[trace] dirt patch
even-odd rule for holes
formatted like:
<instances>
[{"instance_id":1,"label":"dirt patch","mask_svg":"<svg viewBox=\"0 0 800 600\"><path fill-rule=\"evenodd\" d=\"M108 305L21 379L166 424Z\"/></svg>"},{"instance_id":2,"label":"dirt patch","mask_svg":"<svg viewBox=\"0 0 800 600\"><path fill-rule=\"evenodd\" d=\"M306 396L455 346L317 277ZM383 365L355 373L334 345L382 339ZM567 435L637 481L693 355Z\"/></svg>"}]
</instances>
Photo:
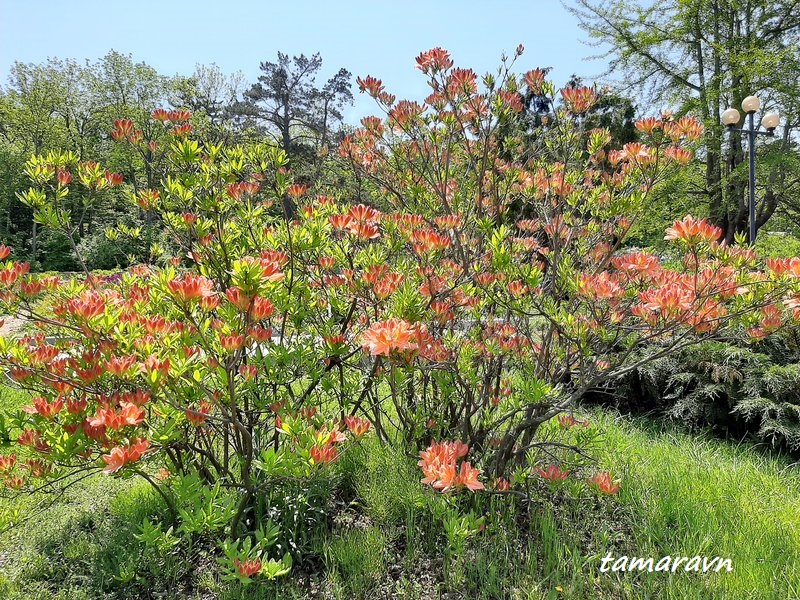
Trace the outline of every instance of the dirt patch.
<instances>
[{"instance_id":1,"label":"dirt patch","mask_svg":"<svg viewBox=\"0 0 800 600\"><path fill-rule=\"evenodd\" d=\"M13 316L1 316L0 319L2 326L0 326L0 336L5 336L3 337L11 336L21 330L26 321L23 319Z\"/></svg>"}]
</instances>

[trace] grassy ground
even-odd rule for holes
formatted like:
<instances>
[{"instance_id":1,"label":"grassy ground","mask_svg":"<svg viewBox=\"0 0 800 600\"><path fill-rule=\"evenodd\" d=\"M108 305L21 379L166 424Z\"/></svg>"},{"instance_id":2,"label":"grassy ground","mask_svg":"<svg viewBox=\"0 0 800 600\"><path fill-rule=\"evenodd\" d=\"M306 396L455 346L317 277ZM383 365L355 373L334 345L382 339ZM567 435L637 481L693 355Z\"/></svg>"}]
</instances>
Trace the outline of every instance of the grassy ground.
<instances>
[{"instance_id":1,"label":"grassy ground","mask_svg":"<svg viewBox=\"0 0 800 600\"><path fill-rule=\"evenodd\" d=\"M576 485L550 489L538 480L533 483L534 501L529 504L510 498L473 499L488 521L484 532L469 541L460 555L446 549L442 522L429 493L421 488L415 460L374 444L341 459L334 477L341 492L331 506L331 517L317 533L291 577L277 584L239 588L220 583L213 558L202 544L185 539L159 548L146 547L135 538L144 517L159 518L165 514L159 500L144 483L100 477L73 487L35 518L0 536L0 598L21 599L157 598L196 599L294 598L521 599L560 598L699 599L800 598L800 475L790 461L763 457L749 448L662 430L650 422L633 422L598 412L589 415L598 434L590 451L599 464L624 480L619 497L599 498ZM600 573L600 559L607 554L649 557L705 555L731 558L734 571L714 573ZM29 505L0 501L0 512L7 518ZM4 389L0 402L6 405L23 403L24 398Z\"/></svg>"}]
</instances>

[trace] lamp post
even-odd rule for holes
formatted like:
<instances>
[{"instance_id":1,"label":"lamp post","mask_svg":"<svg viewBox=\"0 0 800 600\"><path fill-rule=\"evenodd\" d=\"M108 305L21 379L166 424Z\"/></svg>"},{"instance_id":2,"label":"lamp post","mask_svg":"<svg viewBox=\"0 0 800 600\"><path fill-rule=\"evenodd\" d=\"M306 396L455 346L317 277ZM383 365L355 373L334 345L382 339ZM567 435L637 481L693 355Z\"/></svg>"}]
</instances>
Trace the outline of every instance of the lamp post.
<instances>
[{"instance_id":1,"label":"lamp post","mask_svg":"<svg viewBox=\"0 0 800 600\"><path fill-rule=\"evenodd\" d=\"M774 136L774 131L779 123L779 114L774 112L764 115L761 120L761 124L767 131L762 131L756 128L754 116L761 106L760 100L755 96L750 95L742 101L742 107L748 118L748 128L734 128L741 121L741 115L736 108L728 108L721 115L721 122L731 131L740 131L746 134L748 139L749 163L749 241L752 246L755 242L756 234L755 191L755 141L756 135Z\"/></svg>"}]
</instances>

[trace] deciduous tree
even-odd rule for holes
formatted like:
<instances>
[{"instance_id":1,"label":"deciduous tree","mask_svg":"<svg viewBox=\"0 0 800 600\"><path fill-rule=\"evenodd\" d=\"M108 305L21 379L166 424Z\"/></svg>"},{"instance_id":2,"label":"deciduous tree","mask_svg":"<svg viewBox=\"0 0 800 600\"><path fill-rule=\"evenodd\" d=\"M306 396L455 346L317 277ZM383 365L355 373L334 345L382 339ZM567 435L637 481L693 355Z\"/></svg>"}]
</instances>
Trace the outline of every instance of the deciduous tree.
<instances>
[{"instance_id":1,"label":"deciduous tree","mask_svg":"<svg viewBox=\"0 0 800 600\"><path fill-rule=\"evenodd\" d=\"M743 98L758 92L766 109L776 108L785 114L778 134L782 154L791 151L790 141L798 123L797 99L799 92L796 73L787 77L786 64L796 64L800 31L800 8L795 0L692 0L644 3L627 0L576 0L572 9L591 39L606 47L611 58L609 73L620 75L626 83L646 94L648 100L669 105L678 102L681 112L695 112L705 124L704 185L699 191L707 198L708 212L714 222L723 229L724 239L731 241L736 233L746 232L748 227L747 178L742 164L745 158L743 137L736 132L727 141L720 120L721 113L728 106L740 107ZM774 215L778 205L788 201L797 184L780 161L766 161L761 164L759 183L763 186L756 217L756 227L760 228Z\"/></svg>"}]
</instances>

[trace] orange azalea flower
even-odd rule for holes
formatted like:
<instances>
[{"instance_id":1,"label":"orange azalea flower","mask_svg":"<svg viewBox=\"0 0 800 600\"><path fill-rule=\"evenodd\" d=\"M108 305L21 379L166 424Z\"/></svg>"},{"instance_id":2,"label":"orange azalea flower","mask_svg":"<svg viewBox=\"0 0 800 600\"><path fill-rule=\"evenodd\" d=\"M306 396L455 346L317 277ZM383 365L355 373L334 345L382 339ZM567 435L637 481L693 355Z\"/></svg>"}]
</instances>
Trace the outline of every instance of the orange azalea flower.
<instances>
[{"instance_id":1,"label":"orange azalea flower","mask_svg":"<svg viewBox=\"0 0 800 600\"><path fill-rule=\"evenodd\" d=\"M315 464L330 463L338 457L338 453L333 443L329 442L322 445L314 445L310 451L311 458Z\"/></svg>"},{"instance_id":2,"label":"orange azalea flower","mask_svg":"<svg viewBox=\"0 0 800 600\"><path fill-rule=\"evenodd\" d=\"M476 491L485 489L485 485L476 478L480 475L480 470L472 467L470 462L462 462L456 481L456 485L465 487L471 491Z\"/></svg>"},{"instance_id":3,"label":"orange azalea flower","mask_svg":"<svg viewBox=\"0 0 800 600\"><path fill-rule=\"evenodd\" d=\"M330 270L334 265L336 261L335 257L330 256L326 256L319 259L319 264L322 269L326 270Z\"/></svg>"},{"instance_id":4,"label":"orange azalea flower","mask_svg":"<svg viewBox=\"0 0 800 600\"><path fill-rule=\"evenodd\" d=\"M347 440L347 436L344 432L337 429L333 429L329 434L324 426L317 434L318 442L323 442L321 441L326 440L331 443L339 443L343 442Z\"/></svg>"},{"instance_id":5,"label":"orange azalea flower","mask_svg":"<svg viewBox=\"0 0 800 600\"><path fill-rule=\"evenodd\" d=\"M360 438L369 431L371 425L370 420L350 415L343 418L348 429L356 438Z\"/></svg>"},{"instance_id":6,"label":"orange azalea flower","mask_svg":"<svg viewBox=\"0 0 800 600\"><path fill-rule=\"evenodd\" d=\"M220 335L220 343L225 350L232 353L244 347L246 340L245 335L235 334L230 334L228 335Z\"/></svg>"},{"instance_id":7,"label":"orange azalea flower","mask_svg":"<svg viewBox=\"0 0 800 600\"><path fill-rule=\"evenodd\" d=\"M206 421L212 410L212 405L206 400L202 400L197 409L186 409L184 412L185 417L190 423L196 427L198 427Z\"/></svg>"},{"instance_id":8,"label":"orange azalea flower","mask_svg":"<svg viewBox=\"0 0 800 600\"><path fill-rule=\"evenodd\" d=\"M81 423L81 427L84 434L91 439L103 443L107 442L106 429L105 424L97 427L92 426L90 422L91 418L87 418Z\"/></svg>"},{"instance_id":9,"label":"orange azalea flower","mask_svg":"<svg viewBox=\"0 0 800 600\"><path fill-rule=\"evenodd\" d=\"M761 328L767 333L773 332L783 324L782 315L782 311L779 306L773 304L764 307L762 310L763 317L760 322Z\"/></svg>"},{"instance_id":10,"label":"orange azalea flower","mask_svg":"<svg viewBox=\"0 0 800 600\"><path fill-rule=\"evenodd\" d=\"M690 245L702 242L709 243L716 241L722 236L722 229L711 224L705 219L695 220L691 215L687 215L683 220L676 220L671 227L666 230L665 240L680 240Z\"/></svg>"},{"instance_id":11,"label":"orange azalea flower","mask_svg":"<svg viewBox=\"0 0 800 600\"><path fill-rule=\"evenodd\" d=\"M638 120L635 124L635 128L640 131L646 134L651 135L657 128L661 127L662 123L660 120L654 117L648 117Z\"/></svg>"},{"instance_id":12,"label":"orange azalea flower","mask_svg":"<svg viewBox=\"0 0 800 600\"><path fill-rule=\"evenodd\" d=\"M139 438L128 446L119 446L112 448L109 454L101 456L103 460L106 464L106 468L102 472L109 474L118 471L127 464L137 462L149 447L149 441L144 438Z\"/></svg>"},{"instance_id":13,"label":"orange azalea flower","mask_svg":"<svg viewBox=\"0 0 800 600\"><path fill-rule=\"evenodd\" d=\"M97 363L92 366L87 368L76 368L75 373L82 382L87 383L92 383L98 379L103 373L102 365Z\"/></svg>"},{"instance_id":14,"label":"orange azalea flower","mask_svg":"<svg viewBox=\"0 0 800 600\"><path fill-rule=\"evenodd\" d=\"M15 464L17 459L16 454L11 454L7 456L5 455L0 455L0 473L4 473L12 469Z\"/></svg>"},{"instance_id":15,"label":"orange azalea flower","mask_svg":"<svg viewBox=\"0 0 800 600\"><path fill-rule=\"evenodd\" d=\"M430 71L439 71L448 69L453 66L453 62L450 58L448 52L440 47L437 47L420 54L416 59L417 66L422 72L426 73Z\"/></svg>"},{"instance_id":16,"label":"orange azalea flower","mask_svg":"<svg viewBox=\"0 0 800 600\"><path fill-rule=\"evenodd\" d=\"M62 410L64 403L60 397L52 402L48 402L47 399L41 396L33 397L33 406L27 406L24 410L30 414L38 414L47 419L51 419L57 415Z\"/></svg>"},{"instance_id":17,"label":"orange azalea flower","mask_svg":"<svg viewBox=\"0 0 800 600\"><path fill-rule=\"evenodd\" d=\"M438 443L434 442L424 451L420 452L420 460L418 464L422 469L424 477L421 482L443 492L453 488L465 487L473 491L484 489L484 485L476 479L481 472L477 469L473 468L469 462L464 462L459 470L456 464L458 460L466 455L469 449L467 445L459 441Z\"/></svg>"},{"instance_id":18,"label":"orange azalea flower","mask_svg":"<svg viewBox=\"0 0 800 600\"><path fill-rule=\"evenodd\" d=\"M458 475L457 468L455 462L447 462L449 463L423 466L422 469L425 476L420 483L430 485L434 488L444 492L449 490L455 486Z\"/></svg>"},{"instance_id":19,"label":"orange azalea flower","mask_svg":"<svg viewBox=\"0 0 800 600\"><path fill-rule=\"evenodd\" d=\"M112 356L105 364L105 368L108 372L120 377L127 373L136 360L136 356L132 355L125 357Z\"/></svg>"},{"instance_id":20,"label":"orange azalea flower","mask_svg":"<svg viewBox=\"0 0 800 600\"><path fill-rule=\"evenodd\" d=\"M455 318L454 306L450 302L440 301L435 301L430 304L431 310L436 314L437 318L441 323L445 323L451 321Z\"/></svg>"},{"instance_id":21,"label":"orange azalea flower","mask_svg":"<svg viewBox=\"0 0 800 600\"><path fill-rule=\"evenodd\" d=\"M24 485L25 481L23 477L19 476L14 476L5 480L5 485L11 489L16 490L21 489Z\"/></svg>"},{"instance_id":22,"label":"orange azalea flower","mask_svg":"<svg viewBox=\"0 0 800 600\"><path fill-rule=\"evenodd\" d=\"M41 460L39 459L27 459L24 466L29 471L31 476L37 478L43 477L50 470L50 466Z\"/></svg>"},{"instance_id":23,"label":"orange azalea flower","mask_svg":"<svg viewBox=\"0 0 800 600\"><path fill-rule=\"evenodd\" d=\"M405 279L404 275L397 273L389 273L384 277L375 283L373 290L378 298L385 299L395 292Z\"/></svg>"},{"instance_id":24,"label":"orange azalea flower","mask_svg":"<svg viewBox=\"0 0 800 600\"><path fill-rule=\"evenodd\" d=\"M258 321L269 318L273 314L274 306L270 300L260 297L256 297L253 302L250 313L254 321Z\"/></svg>"},{"instance_id":25,"label":"orange azalea flower","mask_svg":"<svg viewBox=\"0 0 800 600\"><path fill-rule=\"evenodd\" d=\"M594 90L588 87L570 87L561 89L561 94L568 109L573 113L580 114L590 109L597 101L597 96Z\"/></svg>"},{"instance_id":26,"label":"orange azalea flower","mask_svg":"<svg viewBox=\"0 0 800 600\"><path fill-rule=\"evenodd\" d=\"M193 130L193 126L189 123L184 123L175 126L172 131L175 135L180 137L188 135Z\"/></svg>"},{"instance_id":27,"label":"orange azalea flower","mask_svg":"<svg viewBox=\"0 0 800 600\"><path fill-rule=\"evenodd\" d=\"M272 328L268 328L257 326L250 326L247 331L248 335L255 341L261 343L268 341L271 339L273 333Z\"/></svg>"},{"instance_id":28,"label":"orange azalea flower","mask_svg":"<svg viewBox=\"0 0 800 600\"><path fill-rule=\"evenodd\" d=\"M262 568L262 562L258 559L247 559L241 562L239 558L235 558L234 564L237 569L240 576L245 577L250 577L259 573Z\"/></svg>"},{"instance_id":29,"label":"orange azalea flower","mask_svg":"<svg viewBox=\"0 0 800 600\"><path fill-rule=\"evenodd\" d=\"M228 195L233 199L238 201L246 197L254 196L259 191L260 187L259 183L245 182L236 182L228 185L226 190Z\"/></svg>"},{"instance_id":30,"label":"orange azalea flower","mask_svg":"<svg viewBox=\"0 0 800 600\"><path fill-rule=\"evenodd\" d=\"M519 281L514 281L508 284L508 290L511 295L515 297L520 297L528 292L528 288L523 282Z\"/></svg>"},{"instance_id":31,"label":"orange azalea flower","mask_svg":"<svg viewBox=\"0 0 800 600\"><path fill-rule=\"evenodd\" d=\"M38 431L30 429L24 429L17 439L17 443L24 446L35 447L40 440L40 435Z\"/></svg>"},{"instance_id":32,"label":"orange azalea flower","mask_svg":"<svg viewBox=\"0 0 800 600\"><path fill-rule=\"evenodd\" d=\"M143 190L138 193L136 197L136 202L142 209L147 210L152 209L160 198L160 192L157 190ZM140 268L132 269L132 272L138 274L137 271L145 269L145 265L139 265Z\"/></svg>"},{"instance_id":33,"label":"orange azalea flower","mask_svg":"<svg viewBox=\"0 0 800 600\"><path fill-rule=\"evenodd\" d=\"M589 421L576 419L573 415L560 415L558 418L558 422L561 427L566 428L570 428L574 426L588 427L591 423Z\"/></svg>"},{"instance_id":34,"label":"orange azalea flower","mask_svg":"<svg viewBox=\"0 0 800 600\"><path fill-rule=\"evenodd\" d=\"M123 175L119 173L115 173L107 171L105 173L105 178L109 186L115 186L119 185L123 183Z\"/></svg>"},{"instance_id":35,"label":"orange azalea flower","mask_svg":"<svg viewBox=\"0 0 800 600\"><path fill-rule=\"evenodd\" d=\"M273 250L261 250L259 257L265 261L274 263L280 268L286 265L289 261L289 254L283 251Z\"/></svg>"},{"instance_id":36,"label":"orange azalea flower","mask_svg":"<svg viewBox=\"0 0 800 600\"><path fill-rule=\"evenodd\" d=\"M281 281L286 275L280 270L281 266L278 262L264 258L263 257L260 261L262 269L261 276L268 281Z\"/></svg>"},{"instance_id":37,"label":"orange azalea flower","mask_svg":"<svg viewBox=\"0 0 800 600\"><path fill-rule=\"evenodd\" d=\"M1 244L3 245L0 245L0 260L3 260L9 256L11 252L11 248L5 245L6 244Z\"/></svg>"},{"instance_id":38,"label":"orange azalea flower","mask_svg":"<svg viewBox=\"0 0 800 600\"><path fill-rule=\"evenodd\" d=\"M63 169L59 169L57 177L58 183L59 186L64 187L68 185L72 180L72 174L68 171Z\"/></svg>"},{"instance_id":39,"label":"orange azalea flower","mask_svg":"<svg viewBox=\"0 0 800 600\"><path fill-rule=\"evenodd\" d=\"M604 494L612 495L617 494L620 488L620 482L613 482L611 479L610 473L606 471L597 474L588 480L588 483L595 489Z\"/></svg>"},{"instance_id":40,"label":"orange azalea flower","mask_svg":"<svg viewBox=\"0 0 800 600\"><path fill-rule=\"evenodd\" d=\"M170 110L167 115L169 120L174 123L186 121L191 118L192 114L190 111L184 110Z\"/></svg>"},{"instance_id":41,"label":"orange azalea flower","mask_svg":"<svg viewBox=\"0 0 800 600\"><path fill-rule=\"evenodd\" d=\"M510 485L507 479L501 477L496 479L492 483L492 489L499 491L506 491L510 489Z\"/></svg>"},{"instance_id":42,"label":"orange azalea flower","mask_svg":"<svg viewBox=\"0 0 800 600\"><path fill-rule=\"evenodd\" d=\"M146 317L140 320L140 322L144 327L147 333L153 335L163 333L170 329L170 323L160 316L155 316L153 317Z\"/></svg>"},{"instance_id":43,"label":"orange azalea flower","mask_svg":"<svg viewBox=\"0 0 800 600\"><path fill-rule=\"evenodd\" d=\"M628 160L643 165L651 164L655 160L656 156L655 149L638 142L632 142L624 145L623 150L624 154Z\"/></svg>"},{"instance_id":44,"label":"orange azalea flower","mask_svg":"<svg viewBox=\"0 0 800 600\"><path fill-rule=\"evenodd\" d=\"M800 277L800 258L796 257L791 258L771 259L766 259L766 267L775 274L780 276L786 274L795 277Z\"/></svg>"},{"instance_id":45,"label":"orange azalea flower","mask_svg":"<svg viewBox=\"0 0 800 600\"><path fill-rule=\"evenodd\" d=\"M354 222L346 228L349 233L363 240L370 240L380 238L380 232L377 226L371 223L358 222Z\"/></svg>"},{"instance_id":46,"label":"orange azalea flower","mask_svg":"<svg viewBox=\"0 0 800 600\"><path fill-rule=\"evenodd\" d=\"M106 305L105 300L101 294L94 290L89 290L67 301L64 306L67 311L75 316L80 317L85 321L103 314Z\"/></svg>"},{"instance_id":47,"label":"orange azalea flower","mask_svg":"<svg viewBox=\"0 0 800 600\"><path fill-rule=\"evenodd\" d=\"M702 123L695 116L684 116L677 121L676 126L678 133L687 139L693 141L700 139L704 130Z\"/></svg>"},{"instance_id":48,"label":"orange azalea flower","mask_svg":"<svg viewBox=\"0 0 800 600\"><path fill-rule=\"evenodd\" d=\"M134 392L129 392L122 394L122 402L129 402L137 406L142 406L149 401L150 397L150 393L141 389Z\"/></svg>"},{"instance_id":49,"label":"orange azalea flower","mask_svg":"<svg viewBox=\"0 0 800 600\"><path fill-rule=\"evenodd\" d=\"M402 100L388 112L389 117L396 125L396 129L401 129L409 122L419 117L425 111L425 107L416 102L412 102L407 100Z\"/></svg>"},{"instance_id":50,"label":"orange azalea flower","mask_svg":"<svg viewBox=\"0 0 800 600\"><path fill-rule=\"evenodd\" d=\"M540 95L542 92L542 87L545 80L546 70L539 68L526 72L524 77L526 83L534 95Z\"/></svg>"},{"instance_id":51,"label":"orange azalea flower","mask_svg":"<svg viewBox=\"0 0 800 600\"><path fill-rule=\"evenodd\" d=\"M335 214L329 216L329 221L332 227L339 229L347 229L353 224L354 220L350 215L344 214Z\"/></svg>"},{"instance_id":52,"label":"orange azalea flower","mask_svg":"<svg viewBox=\"0 0 800 600\"><path fill-rule=\"evenodd\" d=\"M658 288L653 288L639 293L639 297L642 302L645 309L655 312L666 318L676 318L683 315L683 313L692 309L694 300L694 293L690 290L672 284Z\"/></svg>"},{"instance_id":53,"label":"orange azalea flower","mask_svg":"<svg viewBox=\"0 0 800 600\"><path fill-rule=\"evenodd\" d=\"M106 466L103 472L108 474L113 473L121 469L127 463L127 456L124 448L120 447L114 447L109 454L101 456L106 464Z\"/></svg>"},{"instance_id":54,"label":"orange azalea flower","mask_svg":"<svg viewBox=\"0 0 800 600\"><path fill-rule=\"evenodd\" d=\"M170 358L165 358L162 362L155 354L151 354L140 366L140 371L149 374L153 372L157 372L164 377L168 376L170 367Z\"/></svg>"},{"instance_id":55,"label":"orange azalea flower","mask_svg":"<svg viewBox=\"0 0 800 600\"><path fill-rule=\"evenodd\" d=\"M417 345L414 340L416 333L415 326L401 319L394 318L376 323L363 333L361 339L364 350L375 356L388 356L394 352L417 349Z\"/></svg>"},{"instance_id":56,"label":"orange azalea flower","mask_svg":"<svg viewBox=\"0 0 800 600\"><path fill-rule=\"evenodd\" d=\"M286 193L291 196L297 198L304 195L308 191L308 186L295 183L289 186Z\"/></svg>"},{"instance_id":57,"label":"orange azalea flower","mask_svg":"<svg viewBox=\"0 0 800 600\"><path fill-rule=\"evenodd\" d=\"M477 78L475 72L470 69L456 68L451 71L447 84L448 91L451 95L468 94L474 94L477 90Z\"/></svg>"},{"instance_id":58,"label":"orange azalea flower","mask_svg":"<svg viewBox=\"0 0 800 600\"><path fill-rule=\"evenodd\" d=\"M388 272L389 267L384 263L372 265L361 275L361 280L365 283L374 284L385 276Z\"/></svg>"},{"instance_id":59,"label":"orange azalea flower","mask_svg":"<svg viewBox=\"0 0 800 600\"><path fill-rule=\"evenodd\" d=\"M59 353L59 351L57 347L44 343L31 351L29 355L32 363L37 364L51 364L53 361Z\"/></svg>"},{"instance_id":60,"label":"orange azalea flower","mask_svg":"<svg viewBox=\"0 0 800 600\"><path fill-rule=\"evenodd\" d=\"M134 130L134 125L132 120L128 119L117 119L113 121L114 129L111 136L115 139L121 139L126 138L132 135Z\"/></svg>"},{"instance_id":61,"label":"orange azalea flower","mask_svg":"<svg viewBox=\"0 0 800 600\"><path fill-rule=\"evenodd\" d=\"M414 250L419 254L423 254L435 250L440 250L448 248L451 244L451 240L448 235L439 233L431 229L416 230L411 234L410 239L413 243Z\"/></svg>"},{"instance_id":62,"label":"orange azalea flower","mask_svg":"<svg viewBox=\"0 0 800 600\"><path fill-rule=\"evenodd\" d=\"M243 312L249 311L253 298L252 296L245 294L239 287L230 287L225 292L227 299L236 307Z\"/></svg>"},{"instance_id":63,"label":"orange azalea flower","mask_svg":"<svg viewBox=\"0 0 800 600\"><path fill-rule=\"evenodd\" d=\"M570 472L568 469L561 470L556 464L549 464L545 470L540 467L536 467L536 472L544 479L550 482L559 482L566 479Z\"/></svg>"},{"instance_id":64,"label":"orange azalea flower","mask_svg":"<svg viewBox=\"0 0 800 600\"><path fill-rule=\"evenodd\" d=\"M439 228L444 229L458 229L462 224L462 216L455 214L450 214L441 216L435 218L434 221Z\"/></svg>"},{"instance_id":65,"label":"orange azalea flower","mask_svg":"<svg viewBox=\"0 0 800 600\"><path fill-rule=\"evenodd\" d=\"M159 108L151 111L151 117L156 120L161 122L165 121L169 119L169 112L163 108Z\"/></svg>"},{"instance_id":66,"label":"orange azalea flower","mask_svg":"<svg viewBox=\"0 0 800 600\"><path fill-rule=\"evenodd\" d=\"M325 341L331 346L337 346L345 344L347 338L343 335L337 334L338 335L325 336Z\"/></svg>"},{"instance_id":67,"label":"orange azalea flower","mask_svg":"<svg viewBox=\"0 0 800 600\"><path fill-rule=\"evenodd\" d=\"M578 282L578 292L585 297L592 299L603 299L607 300L616 299L623 295L624 289L618 284L613 275L607 272L602 272L598 274L582 274Z\"/></svg>"},{"instance_id":68,"label":"orange azalea flower","mask_svg":"<svg viewBox=\"0 0 800 600\"><path fill-rule=\"evenodd\" d=\"M119 412L109 408L102 408L98 410L97 415L89 420L90 426L95 427L105 426L113 430L118 430L128 426L136 426L143 422L145 415L145 411L133 403L123 402Z\"/></svg>"},{"instance_id":69,"label":"orange azalea flower","mask_svg":"<svg viewBox=\"0 0 800 600\"><path fill-rule=\"evenodd\" d=\"M416 343L418 347L419 354L424 358L433 362L441 362L447 360L451 356L449 352L441 341L431 336L426 327L422 325L418 327Z\"/></svg>"},{"instance_id":70,"label":"orange azalea flower","mask_svg":"<svg viewBox=\"0 0 800 600\"><path fill-rule=\"evenodd\" d=\"M676 146L669 146L665 151L666 156L680 165L687 165L691 161L692 153L687 149Z\"/></svg>"},{"instance_id":71,"label":"orange azalea flower","mask_svg":"<svg viewBox=\"0 0 800 600\"><path fill-rule=\"evenodd\" d=\"M186 303L192 300L205 298L213 295L213 282L208 278L190 273L186 273L182 278L173 279L167 282L167 286L172 295L180 302Z\"/></svg>"},{"instance_id":72,"label":"orange azalea flower","mask_svg":"<svg viewBox=\"0 0 800 600\"><path fill-rule=\"evenodd\" d=\"M258 373L258 366L251 364L242 364L239 368L239 372L243 377L247 381L254 379Z\"/></svg>"},{"instance_id":73,"label":"orange azalea flower","mask_svg":"<svg viewBox=\"0 0 800 600\"><path fill-rule=\"evenodd\" d=\"M382 81L371 76L367 76L363 79L357 76L356 82L361 92L365 91L374 97L381 93L384 89Z\"/></svg>"},{"instance_id":74,"label":"orange azalea flower","mask_svg":"<svg viewBox=\"0 0 800 600\"><path fill-rule=\"evenodd\" d=\"M614 257L611 262L615 268L630 274L648 274L655 275L661 270L661 266L658 257L649 253L641 252L632 252L620 256Z\"/></svg>"},{"instance_id":75,"label":"orange azalea flower","mask_svg":"<svg viewBox=\"0 0 800 600\"><path fill-rule=\"evenodd\" d=\"M524 108L521 95L517 92L512 92L504 90L499 90L498 95L503 102L503 106L510 109L513 113L520 113Z\"/></svg>"}]
</instances>

